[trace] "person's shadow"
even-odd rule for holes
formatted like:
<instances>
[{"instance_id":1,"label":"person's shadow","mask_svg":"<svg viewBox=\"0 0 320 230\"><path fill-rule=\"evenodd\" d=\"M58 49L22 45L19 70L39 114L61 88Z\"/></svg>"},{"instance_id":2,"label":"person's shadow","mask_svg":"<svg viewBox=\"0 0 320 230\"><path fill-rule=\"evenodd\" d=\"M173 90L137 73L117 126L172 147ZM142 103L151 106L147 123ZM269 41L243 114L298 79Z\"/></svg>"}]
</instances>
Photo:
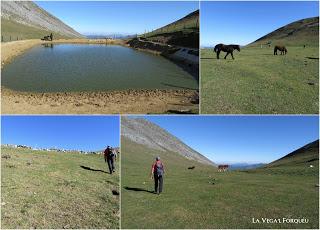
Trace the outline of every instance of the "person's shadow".
<instances>
[{"instance_id":1,"label":"person's shadow","mask_svg":"<svg viewBox=\"0 0 320 230\"><path fill-rule=\"evenodd\" d=\"M155 192L151 191L141 188L137 188L125 186L124 189L131 191L142 192L153 193Z\"/></svg>"},{"instance_id":2,"label":"person's shadow","mask_svg":"<svg viewBox=\"0 0 320 230\"><path fill-rule=\"evenodd\" d=\"M86 166L80 165L81 168L86 170L98 172L108 173L110 173L99 169L94 169Z\"/></svg>"}]
</instances>

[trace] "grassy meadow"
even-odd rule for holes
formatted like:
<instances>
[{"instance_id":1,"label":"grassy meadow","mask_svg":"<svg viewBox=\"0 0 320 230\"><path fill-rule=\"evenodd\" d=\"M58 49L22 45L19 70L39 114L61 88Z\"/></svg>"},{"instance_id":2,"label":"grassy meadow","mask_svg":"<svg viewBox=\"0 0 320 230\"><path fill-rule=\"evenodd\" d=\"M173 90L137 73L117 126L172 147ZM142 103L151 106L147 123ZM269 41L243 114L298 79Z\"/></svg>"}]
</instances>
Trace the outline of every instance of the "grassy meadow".
<instances>
[{"instance_id":1,"label":"grassy meadow","mask_svg":"<svg viewBox=\"0 0 320 230\"><path fill-rule=\"evenodd\" d=\"M102 155L87 155L75 153L63 153L39 151L2 147L1 172L2 178L1 185L2 189L1 206L1 226L3 229L12 228L24 229L31 228L70 228L119 228L119 195L113 195L112 190L119 191L119 174L118 161L116 166L117 170L115 174L111 175L108 172L107 166Z\"/></svg>"},{"instance_id":2,"label":"grassy meadow","mask_svg":"<svg viewBox=\"0 0 320 230\"><path fill-rule=\"evenodd\" d=\"M232 60L231 55L228 55L227 60L223 59L226 53L220 52L220 60L216 59L216 53L211 49L201 49L201 113L210 114L308 114L314 114L318 113L319 105L319 98L318 94L319 84L319 51L318 46L309 46L307 45L305 49L303 46L287 46L288 51L287 55L273 55L273 47L264 46L263 48L255 46L246 47L242 48L240 54L238 51L234 51L235 60Z\"/></svg>"},{"instance_id":3,"label":"grassy meadow","mask_svg":"<svg viewBox=\"0 0 320 230\"><path fill-rule=\"evenodd\" d=\"M318 218L319 212L318 208L319 196L317 184L318 180L318 162L313 162L317 167L311 168L306 164L289 167L270 168L242 171L232 171L220 173L214 167L202 165L196 162L188 160L172 152L162 152L150 149L122 138L122 152L121 193L121 228L189 228L305 228L318 228ZM153 182L149 177L150 170L154 159L158 154L165 165L164 190L161 195L153 194ZM268 224L264 223L252 224L252 218L304 218L309 218L309 224ZM187 170L191 166L195 166L194 170Z\"/></svg>"}]
</instances>

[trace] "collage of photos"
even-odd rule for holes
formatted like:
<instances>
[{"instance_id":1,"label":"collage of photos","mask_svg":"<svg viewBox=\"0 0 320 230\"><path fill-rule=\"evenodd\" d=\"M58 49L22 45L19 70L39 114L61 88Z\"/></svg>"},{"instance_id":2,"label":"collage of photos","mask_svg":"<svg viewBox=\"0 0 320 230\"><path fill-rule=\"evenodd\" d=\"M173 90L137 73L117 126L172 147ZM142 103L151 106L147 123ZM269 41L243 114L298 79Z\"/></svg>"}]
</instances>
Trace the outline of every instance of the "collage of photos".
<instances>
[{"instance_id":1,"label":"collage of photos","mask_svg":"<svg viewBox=\"0 0 320 230\"><path fill-rule=\"evenodd\" d=\"M79 1L64 0L18 1L5 0L1 2L1 229L319 229L319 1L174 1L93 1L89 0Z\"/></svg>"}]
</instances>

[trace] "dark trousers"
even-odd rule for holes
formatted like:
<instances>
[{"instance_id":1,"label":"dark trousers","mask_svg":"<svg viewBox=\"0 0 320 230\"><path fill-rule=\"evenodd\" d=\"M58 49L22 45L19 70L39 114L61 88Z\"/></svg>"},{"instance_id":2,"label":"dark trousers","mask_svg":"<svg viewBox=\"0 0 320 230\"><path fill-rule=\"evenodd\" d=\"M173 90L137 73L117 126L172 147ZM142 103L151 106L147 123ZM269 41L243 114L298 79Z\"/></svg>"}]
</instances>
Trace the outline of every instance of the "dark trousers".
<instances>
[{"instance_id":1,"label":"dark trousers","mask_svg":"<svg viewBox=\"0 0 320 230\"><path fill-rule=\"evenodd\" d=\"M110 174L112 174L112 173L115 169L114 163L114 159L112 158L107 158L106 161L107 162Z\"/></svg>"},{"instance_id":2,"label":"dark trousers","mask_svg":"<svg viewBox=\"0 0 320 230\"><path fill-rule=\"evenodd\" d=\"M163 176L159 176L161 175L154 174L155 191L155 192L160 194L162 192L163 186Z\"/></svg>"}]
</instances>

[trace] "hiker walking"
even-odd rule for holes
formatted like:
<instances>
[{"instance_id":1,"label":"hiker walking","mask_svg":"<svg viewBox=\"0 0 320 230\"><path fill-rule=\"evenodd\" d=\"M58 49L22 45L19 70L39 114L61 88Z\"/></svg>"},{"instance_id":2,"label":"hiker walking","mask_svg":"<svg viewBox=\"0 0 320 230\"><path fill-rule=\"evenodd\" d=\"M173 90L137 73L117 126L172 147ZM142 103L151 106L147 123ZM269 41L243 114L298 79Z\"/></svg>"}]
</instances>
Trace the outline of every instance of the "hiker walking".
<instances>
[{"instance_id":1,"label":"hiker walking","mask_svg":"<svg viewBox=\"0 0 320 230\"><path fill-rule=\"evenodd\" d=\"M163 182L164 168L163 164L160 160L160 157L156 157L156 161L152 164L151 173L151 179L154 179L154 184L155 188L154 193L158 194L159 196L162 191L163 187Z\"/></svg>"},{"instance_id":2,"label":"hiker walking","mask_svg":"<svg viewBox=\"0 0 320 230\"><path fill-rule=\"evenodd\" d=\"M50 37L51 41L53 41L53 34L51 32Z\"/></svg>"},{"instance_id":3,"label":"hiker walking","mask_svg":"<svg viewBox=\"0 0 320 230\"><path fill-rule=\"evenodd\" d=\"M114 159L114 155L111 147L109 146L108 145L104 152L104 156L105 162L107 162L110 174L113 174L111 173L115 172Z\"/></svg>"}]
</instances>

